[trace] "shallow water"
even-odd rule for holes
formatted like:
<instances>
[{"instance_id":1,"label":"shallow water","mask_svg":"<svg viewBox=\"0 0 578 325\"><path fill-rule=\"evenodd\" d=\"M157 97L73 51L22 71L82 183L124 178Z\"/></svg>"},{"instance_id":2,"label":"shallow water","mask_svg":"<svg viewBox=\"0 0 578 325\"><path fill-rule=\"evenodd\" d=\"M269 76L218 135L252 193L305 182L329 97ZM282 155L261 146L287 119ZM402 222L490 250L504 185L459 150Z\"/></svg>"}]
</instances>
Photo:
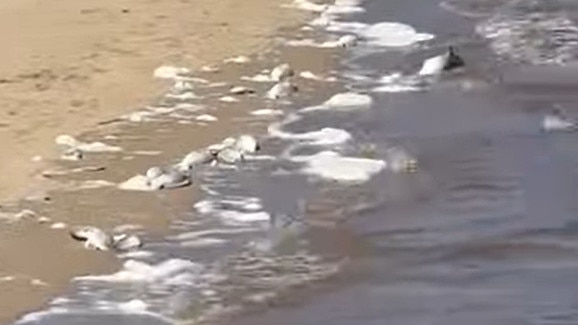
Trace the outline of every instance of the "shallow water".
<instances>
[{"instance_id":1,"label":"shallow water","mask_svg":"<svg viewBox=\"0 0 578 325\"><path fill-rule=\"evenodd\" d=\"M569 116L575 116L572 70L553 66L572 62L575 6L564 2L467 0L410 2L369 0L362 3L365 10L343 18L367 24L392 22L387 28L401 31L403 42L397 42L394 34L376 36L365 24L340 24L328 29L374 37L344 51L294 46L281 47L281 58L314 53L322 63L339 58L336 73L342 83L302 82L298 98L287 104L267 104L262 98L254 99L258 109L282 109L286 115L240 117L246 131L257 125L269 125L269 135L264 137L262 152L237 168L205 168L196 174L201 201L193 202L172 221L173 234L160 238L151 238L140 253L121 257L127 262L117 274L77 278L69 295L55 299L45 311L25 316L19 324L140 324L233 322L237 324L464 324L576 324L578 316L574 284L578 278L576 216L578 149L573 133L543 132L541 120L556 105L562 105ZM456 44L468 67L431 81L413 82L423 60L444 50L448 44ZM351 91L369 95L371 102L351 96L348 106L331 106L326 101L334 95ZM482 31L497 20L515 32L504 38L491 38ZM324 42L328 34L304 31L302 36ZM371 91L382 85L397 86L411 81L412 89L388 87L388 91ZM526 18L545 22L533 25L538 32L526 32ZM381 79L393 73L402 77ZM415 171L408 161L417 160Z\"/></svg>"}]
</instances>

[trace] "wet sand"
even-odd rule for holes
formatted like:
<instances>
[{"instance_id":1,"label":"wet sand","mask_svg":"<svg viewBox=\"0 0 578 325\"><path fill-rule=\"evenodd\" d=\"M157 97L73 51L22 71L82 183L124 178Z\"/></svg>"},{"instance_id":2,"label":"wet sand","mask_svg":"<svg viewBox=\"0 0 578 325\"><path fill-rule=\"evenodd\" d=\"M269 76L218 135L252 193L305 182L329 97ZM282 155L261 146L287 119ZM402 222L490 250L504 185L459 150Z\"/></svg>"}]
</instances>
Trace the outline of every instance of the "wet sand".
<instances>
[{"instance_id":1,"label":"wet sand","mask_svg":"<svg viewBox=\"0 0 578 325\"><path fill-rule=\"evenodd\" d=\"M197 68L205 64L218 63L228 57L250 54L270 46L273 34L281 27L293 25L305 17L298 11L281 8L282 1L253 0L241 2L232 0L167 3L158 1L116 1L82 2L61 0L53 3L30 1L9 1L0 5L0 31L10 50L0 54L1 125L0 132L4 151L0 168L11 171L0 176L0 202L17 202L16 198L30 196L36 200L2 205L4 209L17 211L24 206L52 220L42 225L33 219L3 224L0 230L0 286L0 322L5 323L47 301L48 297L65 290L71 278L81 274L111 272L119 268L119 262L112 254L89 251L70 239L66 229L50 229L50 223L61 222L71 225L91 224L110 230L119 225L127 224L145 228L148 237L167 233L167 227L177 212L189 209L196 189L158 194L119 191L110 187L83 191L70 186L73 180L99 179L120 182L156 163L166 162L195 148L213 143L238 130L230 127L230 119L252 107L245 105L243 110L212 113L220 119L218 123L227 133L211 128L193 128L188 125L161 124L152 135L150 126L110 126L95 128L97 124L152 103L166 90L168 84L153 79L153 70L163 64ZM111 154L95 155L79 165L107 165L105 172L39 181L39 173L47 169L76 166L65 162L53 163L56 153L54 139L58 134L81 134L101 140L106 134L119 137L125 150L162 150L162 155L117 155ZM167 143L166 129L171 130L170 139L185 137L187 141ZM43 156L43 162L32 162L33 156ZM12 30L23 31L16 36ZM226 79L227 74L217 76Z\"/></svg>"},{"instance_id":2,"label":"wet sand","mask_svg":"<svg viewBox=\"0 0 578 325\"><path fill-rule=\"evenodd\" d=\"M297 11L289 11L279 8L283 1L250 0L241 2L232 0L211 0L168 2L160 1L82 1L63 0L53 1L4 1L0 7L0 34L5 50L0 53L0 144L4 150L0 164L0 170L10 170L10 174L0 174L0 201L21 196L38 164L31 161L34 156L50 157L54 155L54 137L62 133L75 134L92 126L101 121L113 118L147 104L165 88L165 84L153 79L152 74L155 68L163 64L197 68L203 64L220 62L224 58L253 52L266 46L272 40L268 37L279 27L296 21L301 14Z\"/></svg>"}]
</instances>

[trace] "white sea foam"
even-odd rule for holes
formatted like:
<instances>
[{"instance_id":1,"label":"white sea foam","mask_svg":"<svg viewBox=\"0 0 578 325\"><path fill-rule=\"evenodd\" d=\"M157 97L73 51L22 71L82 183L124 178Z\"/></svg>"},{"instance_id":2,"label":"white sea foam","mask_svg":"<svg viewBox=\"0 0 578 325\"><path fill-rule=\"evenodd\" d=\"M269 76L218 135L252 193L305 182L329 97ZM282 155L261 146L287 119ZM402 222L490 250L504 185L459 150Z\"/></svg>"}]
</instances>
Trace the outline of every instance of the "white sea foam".
<instances>
[{"instance_id":1,"label":"white sea foam","mask_svg":"<svg viewBox=\"0 0 578 325\"><path fill-rule=\"evenodd\" d=\"M186 247L195 248L219 246L225 245L228 241L224 239L218 238L200 238L193 240L183 241L179 243L179 246Z\"/></svg>"},{"instance_id":2,"label":"white sea foam","mask_svg":"<svg viewBox=\"0 0 578 325\"><path fill-rule=\"evenodd\" d=\"M578 49L578 26L565 14L561 12L543 13L527 13L521 14L514 9L504 13L500 12L476 26L476 32L490 40L490 47L499 55L518 62L537 64L558 64L570 62L576 60Z\"/></svg>"},{"instance_id":3,"label":"white sea foam","mask_svg":"<svg viewBox=\"0 0 578 325\"><path fill-rule=\"evenodd\" d=\"M396 72L391 74L383 76L378 80L379 86L374 87L372 90L374 92L384 92L388 93L403 92L419 91L423 88L422 86L423 80L420 79L413 76L405 76L400 73Z\"/></svg>"},{"instance_id":4,"label":"white sea foam","mask_svg":"<svg viewBox=\"0 0 578 325\"><path fill-rule=\"evenodd\" d=\"M277 116L282 115L285 113L281 110L273 109L262 109L258 110L255 110L250 113L251 115L258 116Z\"/></svg>"},{"instance_id":5,"label":"white sea foam","mask_svg":"<svg viewBox=\"0 0 578 325\"><path fill-rule=\"evenodd\" d=\"M359 6L361 1L349 0L336 0L333 4L328 7L323 13L330 15L346 15L365 12L364 8Z\"/></svg>"},{"instance_id":6,"label":"white sea foam","mask_svg":"<svg viewBox=\"0 0 578 325\"><path fill-rule=\"evenodd\" d=\"M196 117L194 118L198 121L211 122L217 121L218 119L218 118L212 115L207 114L203 114Z\"/></svg>"},{"instance_id":7,"label":"white sea foam","mask_svg":"<svg viewBox=\"0 0 578 325\"><path fill-rule=\"evenodd\" d=\"M365 109L370 108L373 102L372 96L351 92L345 93L340 93L333 96L321 105L333 109Z\"/></svg>"},{"instance_id":8,"label":"white sea foam","mask_svg":"<svg viewBox=\"0 0 578 325\"><path fill-rule=\"evenodd\" d=\"M311 145L315 145L326 146L343 144L351 140L352 138L351 134L345 130L333 128L322 128L320 130L302 133L294 133L283 131L279 123L269 126L269 132L270 136L284 139L301 141Z\"/></svg>"},{"instance_id":9,"label":"white sea foam","mask_svg":"<svg viewBox=\"0 0 578 325\"><path fill-rule=\"evenodd\" d=\"M306 47L327 48L331 48L348 47L352 45L356 39L352 39L350 35L346 35L341 37L321 42L316 41L312 39L289 40L284 43L288 46L299 47Z\"/></svg>"},{"instance_id":10,"label":"white sea foam","mask_svg":"<svg viewBox=\"0 0 578 325\"><path fill-rule=\"evenodd\" d=\"M174 79L181 75L185 74L189 74L191 72L190 70L186 68L182 68L171 66L161 66L154 70L153 76L156 78L163 79Z\"/></svg>"},{"instance_id":11,"label":"white sea foam","mask_svg":"<svg viewBox=\"0 0 578 325\"><path fill-rule=\"evenodd\" d=\"M75 281L91 281L119 283L152 283L164 285L176 285L180 284L185 285L193 283L196 277L203 269L201 265L188 260L178 259L172 259L156 264L150 264L140 261L132 260L128 260L124 262L122 270L109 275L93 275L76 277Z\"/></svg>"},{"instance_id":12,"label":"white sea foam","mask_svg":"<svg viewBox=\"0 0 578 325\"><path fill-rule=\"evenodd\" d=\"M251 61L250 58L249 58L245 56L239 56L235 57L229 58L223 61L226 63L236 63L240 64L247 63Z\"/></svg>"},{"instance_id":13,"label":"white sea foam","mask_svg":"<svg viewBox=\"0 0 578 325\"><path fill-rule=\"evenodd\" d=\"M54 223L49 227L52 229L63 229L67 228L67 224L60 222L56 223Z\"/></svg>"},{"instance_id":14,"label":"white sea foam","mask_svg":"<svg viewBox=\"0 0 578 325\"><path fill-rule=\"evenodd\" d=\"M239 102L240 100L234 97L230 96L224 96L219 98L219 101L223 102L232 103Z\"/></svg>"},{"instance_id":15,"label":"white sea foam","mask_svg":"<svg viewBox=\"0 0 578 325\"><path fill-rule=\"evenodd\" d=\"M232 222L235 224L269 221L270 217L269 213L262 211L262 206L258 198L250 197L239 197L241 198L217 200L212 199L201 201L195 204L195 208L199 213L211 215L215 216L221 219L225 222Z\"/></svg>"},{"instance_id":16,"label":"white sea foam","mask_svg":"<svg viewBox=\"0 0 578 325\"><path fill-rule=\"evenodd\" d=\"M56 144L59 145L70 148L78 149L85 152L93 152L97 153L106 152L117 152L122 151L122 148L115 146L108 145L104 143L100 142L94 142L88 143L82 142L69 135L59 135L55 140Z\"/></svg>"},{"instance_id":17,"label":"white sea foam","mask_svg":"<svg viewBox=\"0 0 578 325\"><path fill-rule=\"evenodd\" d=\"M154 254L153 252L144 250L134 250L126 252L125 252L121 254L117 255L120 259L143 259L150 258L155 255Z\"/></svg>"},{"instance_id":18,"label":"white sea foam","mask_svg":"<svg viewBox=\"0 0 578 325\"><path fill-rule=\"evenodd\" d=\"M369 26L363 33L363 37L368 40L369 43L373 45L389 47L402 47L411 45L415 43L433 39L435 37L431 34L425 33L419 33L411 26L399 23L383 22Z\"/></svg>"},{"instance_id":19,"label":"white sea foam","mask_svg":"<svg viewBox=\"0 0 578 325\"><path fill-rule=\"evenodd\" d=\"M549 114L544 117L542 121L542 129L545 131L577 131L577 123L562 116L558 115Z\"/></svg>"},{"instance_id":20,"label":"white sea foam","mask_svg":"<svg viewBox=\"0 0 578 325\"><path fill-rule=\"evenodd\" d=\"M154 118L157 114L153 112L149 111L137 111L132 113L126 114L121 117L122 118L128 121L137 123L138 122L145 122L154 121L153 116Z\"/></svg>"},{"instance_id":21,"label":"white sea foam","mask_svg":"<svg viewBox=\"0 0 578 325\"><path fill-rule=\"evenodd\" d=\"M302 173L330 180L349 183L362 183L367 181L374 175L382 171L386 166L385 161L364 158L348 157L342 157L339 153L331 151L324 151L311 156L299 156L293 157L294 161L305 163L305 165L301 170Z\"/></svg>"},{"instance_id":22,"label":"white sea foam","mask_svg":"<svg viewBox=\"0 0 578 325\"><path fill-rule=\"evenodd\" d=\"M412 27L403 23L391 22L382 22L371 25L357 22L333 22L326 28L331 32L352 33L357 35L369 45L381 47L404 47L412 45L416 43L433 39L434 35L427 33L419 33Z\"/></svg>"},{"instance_id":23,"label":"white sea foam","mask_svg":"<svg viewBox=\"0 0 578 325\"><path fill-rule=\"evenodd\" d=\"M181 101L184 101L198 99L203 98L190 91L182 91L184 92L174 93L166 93L165 97Z\"/></svg>"},{"instance_id":24,"label":"white sea foam","mask_svg":"<svg viewBox=\"0 0 578 325\"><path fill-rule=\"evenodd\" d=\"M272 80L270 76L267 74L259 74L249 77L245 76L241 77L241 80L247 81L258 82L272 82L275 80Z\"/></svg>"},{"instance_id":25,"label":"white sea foam","mask_svg":"<svg viewBox=\"0 0 578 325\"><path fill-rule=\"evenodd\" d=\"M172 240L179 241L189 241L194 240L208 236L225 235L235 234L239 234L256 231L258 229L251 227L245 227L241 228L232 228L228 229L224 228L214 229L208 229L204 230L187 232L172 236L170 236L166 239Z\"/></svg>"},{"instance_id":26,"label":"white sea foam","mask_svg":"<svg viewBox=\"0 0 578 325\"><path fill-rule=\"evenodd\" d=\"M337 81L337 78L333 77L325 77L317 75L310 71L303 71L299 73L299 75L300 77L305 79L318 81L327 82L333 82Z\"/></svg>"},{"instance_id":27,"label":"white sea foam","mask_svg":"<svg viewBox=\"0 0 578 325\"><path fill-rule=\"evenodd\" d=\"M291 7L306 11L315 12L323 12L323 11L328 9L328 5L322 4L317 4L313 2L306 0L293 0L293 2L289 5L286 6Z\"/></svg>"}]
</instances>

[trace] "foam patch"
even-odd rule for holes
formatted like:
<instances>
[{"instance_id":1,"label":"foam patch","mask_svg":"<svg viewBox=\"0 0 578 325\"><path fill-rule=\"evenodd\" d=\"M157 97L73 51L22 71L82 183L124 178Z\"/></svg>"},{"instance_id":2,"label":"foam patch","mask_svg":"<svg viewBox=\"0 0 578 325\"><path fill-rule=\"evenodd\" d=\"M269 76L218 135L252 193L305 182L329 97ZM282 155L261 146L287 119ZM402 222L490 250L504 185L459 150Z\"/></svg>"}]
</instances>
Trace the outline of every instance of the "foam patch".
<instances>
[{"instance_id":1,"label":"foam patch","mask_svg":"<svg viewBox=\"0 0 578 325\"><path fill-rule=\"evenodd\" d=\"M277 116L282 115L285 113L281 110L273 109L259 109L261 110L256 110L251 112L250 114L256 116Z\"/></svg>"},{"instance_id":2,"label":"foam patch","mask_svg":"<svg viewBox=\"0 0 578 325\"><path fill-rule=\"evenodd\" d=\"M202 114L204 115L200 115L195 118L198 121L209 122L213 122L219 120L215 116L207 114Z\"/></svg>"},{"instance_id":3,"label":"foam patch","mask_svg":"<svg viewBox=\"0 0 578 325\"><path fill-rule=\"evenodd\" d=\"M351 140L352 138L351 134L345 130L333 128L322 128L320 130L302 133L296 133L286 132L282 130L280 124L274 124L269 127L269 134L274 137L291 140L295 140L305 142L312 145L319 145L323 146L328 145L337 145L345 143ZM295 120L297 119L289 119L286 122Z\"/></svg>"},{"instance_id":4,"label":"foam patch","mask_svg":"<svg viewBox=\"0 0 578 325\"><path fill-rule=\"evenodd\" d=\"M321 105L326 107L338 109L366 109L371 107L373 100L369 95L360 94L352 92L345 93L340 93L333 96Z\"/></svg>"},{"instance_id":5,"label":"foam patch","mask_svg":"<svg viewBox=\"0 0 578 325\"><path fill-rule=\"evenodd\" d=\"M299 73L299 76L302 78L310 80L326 82L336 82L337 80L337 78L333 77L324 77L317 75L310 71L303 71Z\"/></svg>"},{"instance_id":6,"label":"foam patch","mask_svg":"<svg viewBox=\"0 0 578 325\"><path fill-rule=\"evenodd\" d=\"M142 175L139 174L118 185L118 188L123 190L142 191L153 191L153 190L148 184L148 180L146 176Z\"/></svg>"},{"instance_id":7,"label":"foam patch","mask_svg":"<svg viewBox=\"0 0 578 325\"><path fill-rule=\"evenodd\" d=\"M337 153L332 151L324 151L311 156L304 156L294 157L292 160L306 164L301 170L302 173L318 177L323 179L349 183L362 183L367 181L374 175L382 171L386 166L385 161L364 158L348 157L344 157Z\"/></svg>"},{"instance_id":8,"label":"foam patch","mask_svg":"<svg viewBox=\"0 0 578 325\"><path fill-rule=\"evenodd\" d=\"M192 284L198 274L203 270L202 266L191 261L180 259L170 259L157 264L148 264L144 262L133 260L128 260L124 262L122 270L109 275L95 275L83 276L75 278L76 281L90 281L120 283L151 283L169 285L181 285Z\"/></svg>"},{"instance_id":9,"label":"foam patch","mask_svg":"<svg viewBox=\"0 0 578 325\"><path fill-rule=\"evenodd\" d=\"M108 145L104 143L100 142L96 142L88 143L82 142L69 135L60 135L55 140L56 144L69 147L70 148L75 148L85 152L101 153L104 152L118 152L123 150L122 148L115 146Z\"/></svg>"},{"instance_id":10,"label":"foam patch","mask_svg":"<svg viewBox=\"0 0 578 325\"><path fill-rule=\"evenodd\" d=\"M366 41L368 45L383 47L406 47L421 42L433 39L434 35L427 33L419 33L412 27L403 23L391 22L382 22L371 25L357 22L333 22L326 28L330 31L356 34Z\"/></svg>"},{"instance_id":11,"label":"foam patch","mask_svg":"<svg viewBox=\"0 0 578 325\"><path fill-rule=\"evenodd\" d=\"M153 76L156 78L163 79L174 79L183 74L188 74L191 72L189 69L176 67L172 66L161 66L154 70Z\"/></svg>"},{"instance_id":12,"label":"foam patch","mask_svg":"<svg viewBox=\"0 0 578 325\"><path fill-rule=\"evenodd\" d=\"M393 73L381 77L378 82L380 85L373 88L372 91L375 92L383 92L388 93L407 92L418 91L422 89L422 85L423 81L421 79L410 76L405 76L400 73Z\"/></svg>"}]
</instances>

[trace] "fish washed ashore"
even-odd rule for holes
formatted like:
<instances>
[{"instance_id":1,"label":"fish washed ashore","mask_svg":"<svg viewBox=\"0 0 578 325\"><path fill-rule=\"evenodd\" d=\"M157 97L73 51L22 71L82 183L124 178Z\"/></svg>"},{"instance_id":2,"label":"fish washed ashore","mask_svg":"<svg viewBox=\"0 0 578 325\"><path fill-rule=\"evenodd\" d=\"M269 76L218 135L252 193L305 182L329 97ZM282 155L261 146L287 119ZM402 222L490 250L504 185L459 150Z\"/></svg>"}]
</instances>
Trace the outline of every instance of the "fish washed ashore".
<instances>
[{"instance_id":1,"label":"fish washed ashore","mask_svg":"<svg viewBox=\"0 0 578 325\"><path fill-rule=\"evenodd\" d=\"M304 12L282 8L283 1L250 0L241 2L232 0L163 2L157 1L59 1L46 2L28 1L5 1L0 6L0 23L6 50L0 56L0 119L1 145L4 151L0 167L4 172L0 178L1 223L0 258L0 322L5 323L46 301L48 297L64 290L74 276L116 270L120 262L115 256L86 250L66 234L71 226L94 225L116 233L155 233L166 232L176 211L185 211L191 201L191 192L166 194L161 200L150 200L142 193L119 194L110 181L120 182L130 174L151 164L173 158L177 153L218 142L237 130L228 125L238 112L223 112L190 116L202 126L191 132L191 124L180 123L176 126L162 125L159 135L138 124L107 123L120 118L128 123L135 122L137 109L146 111L150 104L166 101L165 91L176 92L171 76L168 81L165 72L174 73L173 65L189 71L205 68L207 75L216 75L225 82L229 76L210 69L212 65L229 65L234 72L242 55L249 55L270 48L280 28L293 26L305 18ZM166 127L174 131L173 137L186 136L190 141L166 140ZM98 141L82 142L63 134L82 134L82 138L98 138ZM116 142L123 137L122 148L102 143ZM220 128L207 128L207 124L221 125L214 115L223 121ZM110 169L111 160L118 165ZM224 106L235 106L219 101ZM225 63L226 58L236 58Z\"/></svg>"},{"instance_id":2,"label":"fish washed ashore","mask_svg":"<svg viewBox=\"0 0 578 325\"><path fill-rule=\"evenodd\" d=\"M301 19L302 13L280 9L281 1L250 0L241 2L233 0L203 0L170 2L125 0L83 1L60 0L56 1L8 0L0 4L0 37L6 50L0 54L0 144L3 149L0 170L11 172L0 175L0 201L18 198L30 192L29 183L39 169L40 161L54 158L53 138L62 133L76 134L94 127L99 123L147 105L164 91L166 84L152 77L153 70L164 64L198 68L205 64L220 62L227 57L256 52L271 43L271 37L279 27L290 25Z\"/></svg>"}]
</instances>

